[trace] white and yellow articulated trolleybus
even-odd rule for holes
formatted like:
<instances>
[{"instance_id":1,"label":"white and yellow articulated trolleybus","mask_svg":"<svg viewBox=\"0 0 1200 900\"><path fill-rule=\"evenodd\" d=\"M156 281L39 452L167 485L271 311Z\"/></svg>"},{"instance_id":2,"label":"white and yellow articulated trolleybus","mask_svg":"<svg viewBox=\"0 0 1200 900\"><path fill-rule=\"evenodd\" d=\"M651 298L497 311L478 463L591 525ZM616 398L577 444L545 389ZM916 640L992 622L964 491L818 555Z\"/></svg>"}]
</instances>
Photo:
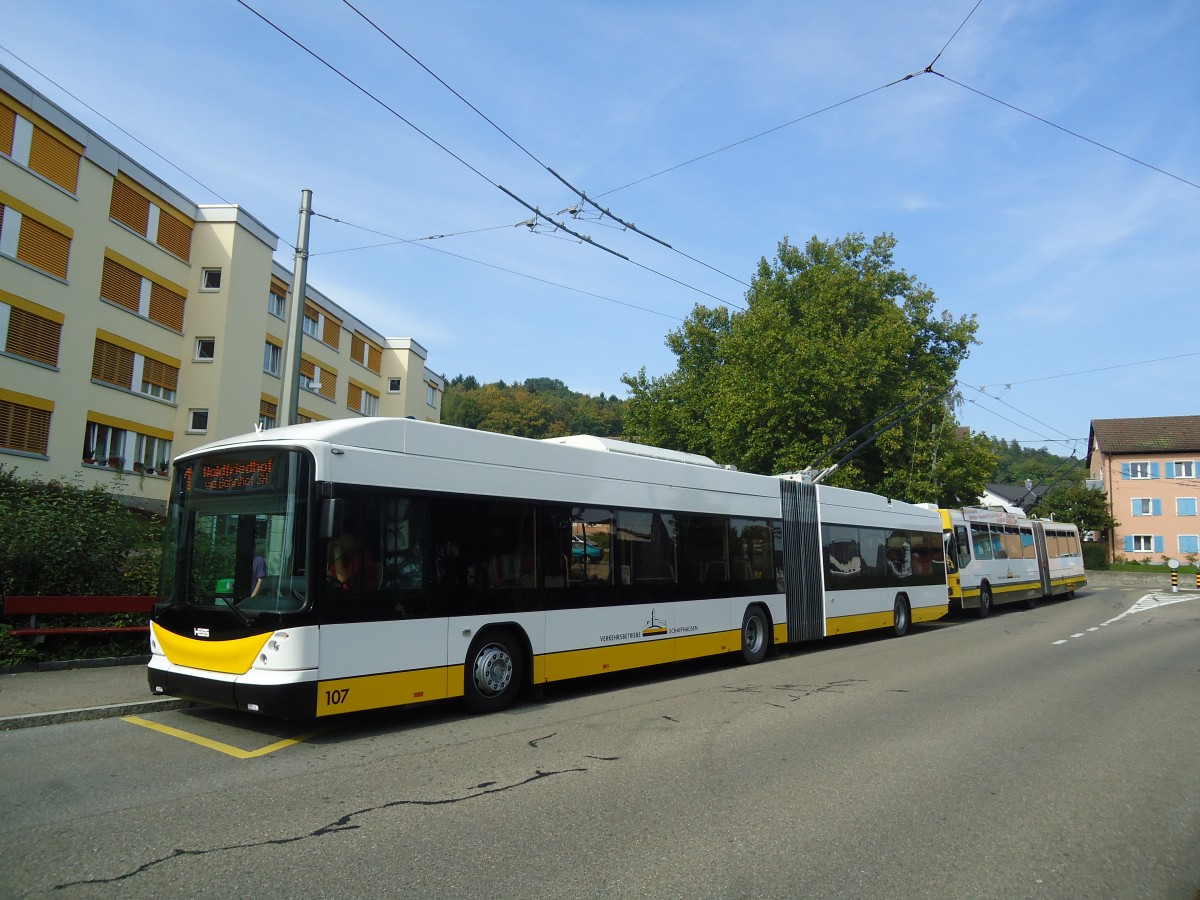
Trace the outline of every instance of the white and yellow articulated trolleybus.
<instances>
[{"instance_id":1,"label":"white and yellow articulated trolleybus","mask_svg":"<svg viewBox=\"0 0 1200 900\"><path fill-rule=\"evenodd\" d=\"M975 609L980 617L988 616L996 604L1020 601L1031 609L1041 598L1063 595L1069 598L1087 583L1084 568L1078 528L1073 524L1033 518L1003 510L967 507L960 509L942 509L941 513L950 561L949 590L951 609Z\"/></svg>"},{"instance_id":2,"label":"white and yellow articulated trolleybus","mask_svg":"<svg viewBox=\"0 0 1200 900\"><path fill-rule=\"evenodd\" d=\"M538 441L403 419L365 418L300 424L218 441L180 456L174 463L163 595L152 618L149 681L152 692L282 717L313 717L459 696L476 712L506 708L524 686L729 652L756 663L776 645L877 627L905 634L910 624L942 617L949 603L939 513L858 491L814 485L796 476L766 477L729 470L705 458L599 438L577 437Z\"/></svg>"}]
</instances>

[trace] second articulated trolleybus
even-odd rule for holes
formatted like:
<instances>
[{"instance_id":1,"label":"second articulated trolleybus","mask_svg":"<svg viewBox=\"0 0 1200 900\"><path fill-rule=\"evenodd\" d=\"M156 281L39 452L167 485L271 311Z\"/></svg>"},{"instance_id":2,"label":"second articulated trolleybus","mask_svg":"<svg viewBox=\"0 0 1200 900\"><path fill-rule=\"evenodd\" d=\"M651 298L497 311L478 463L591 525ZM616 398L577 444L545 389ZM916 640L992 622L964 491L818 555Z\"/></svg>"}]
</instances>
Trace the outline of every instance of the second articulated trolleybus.
<instances>
[{"instance_id":1,"label":"second articulated trolleybus","mask_svg":"<svg viewBox=\"0 0 1200 900\"><path fill-rule=\"evenodd\" d=\"M729 470L706 458L597 438L578 437L539 441L401 419L367 418L296 425L215 442L178 457L174 465L164 592L151 622L151 691L284 717L309 717L456 697L478 712L504 708L524 686L723 653L759 662L774 645L881 627L904 634L911 623L939 619L949 607L941 521L938 512L866 493L812 484L796 476L765 477Z\"/></svg>"},{"instance_id":2,"label":"second articulated trolleybus","mask_svg":"<svg viewBox=\"0 0 1200 900\"><path fill-rule=\"evenodd\" d=\"M951 608L976 609L980 617L987 617L995 604L1019 601L1032 608L1040 598L1061 595L1071 596L1086 583L1079 532L1075 525L1025 517L1011 512L982 508L944 509L941 513L950 560L949 591Z\"/></svg>"}]
</instances>

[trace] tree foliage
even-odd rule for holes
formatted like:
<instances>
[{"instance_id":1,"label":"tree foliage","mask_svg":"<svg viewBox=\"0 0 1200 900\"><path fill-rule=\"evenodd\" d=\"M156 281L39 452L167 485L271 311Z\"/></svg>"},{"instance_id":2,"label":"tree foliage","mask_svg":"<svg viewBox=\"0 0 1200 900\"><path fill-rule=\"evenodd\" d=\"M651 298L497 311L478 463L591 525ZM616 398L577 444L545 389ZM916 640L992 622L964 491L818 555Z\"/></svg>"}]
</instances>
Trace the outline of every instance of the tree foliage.
<instances>
[{"instance_id":1,"label":"tree foliage","mask_svg":"<svg viewBox=\"0 0 1200 900\"><path fill-rule=\"evenodd\" d=\"M1048 491L1036 504L1033 514L1039 517L1052 517L1058 521L1074 523L1083 531L1105 532L1121 524L1109 513L1107 495L1104 491L1091 488L1079 481L1072 481Z\"/></svg>"},{"instance_id":2,"label":"tree foliage","mask_svg":"<svg viewBox=\"0 0 1200 900\"><path fill-rule=\"evenodd\" d=\"M769 474L806 468L834 446L890 409L911 411L920 401L935 400L877 438L827 481L913 500L955 505L976 501L995 463L986 441L962 435L953 416L952 393L956 371L975 341L975 317L936 313L933 292L893 264L894 237L882 234L869 241L858 233L830 243L814 238L802 249L783 241L772 264L763 258L749 290L745 312L697 306L681 327L669 333L665 341L678 360L674 372L649 378L645 371L623 378L631 394L626 409L626 436L642 442L703 454L746 471ZM849 447L873 433L870 427Z\"/></svg>"},{"instance_id":3,"label":"tree foliage","mask_svg":"<svg viewBox=\"0 0 1200 900\"><path fill-rule=\"evenodd\" d=\"M1077 460L1072 464L1067 463L1067 458L1054 453L1044 447L1037 449L1022 447L1017 440L987 437L987 442L997 458L996 467L989 481L1000 484L1022 484L1028 479L1036 485L1054 483L1061 479L1062 483L1080 483L1087 477L1086 468Z\"/></svg>"},{"instance_id":4,"label":"tree foliage","mask_svg":"<svg viewBox=\"0 0 1200 900\"><path fill-rule=\"evenodd\" d=\"M15 469L0 466L0 586L5 594L89 595L140 595L156 593L162 521L126 506L116 494L99 488L85 489L54 481L46 483L18 478Z\"/></svg>"},{"instance_id":5,"label":"tree foliage","mask_svg":"<svg viewBox=\"0 0 1200 900\"><path fill-rule=\"evenodd\" d=\"M613 396L592 396L572 391L561 380L549 378L531 378L522 383L509 385L499 382L481 385L473 376L458 375L448 383L443 403L442 422L474 429L533 438L557 437L573 434L588 434L605 437L620 436L623 425L624 402Z\"/></svg>"}]
</instances>

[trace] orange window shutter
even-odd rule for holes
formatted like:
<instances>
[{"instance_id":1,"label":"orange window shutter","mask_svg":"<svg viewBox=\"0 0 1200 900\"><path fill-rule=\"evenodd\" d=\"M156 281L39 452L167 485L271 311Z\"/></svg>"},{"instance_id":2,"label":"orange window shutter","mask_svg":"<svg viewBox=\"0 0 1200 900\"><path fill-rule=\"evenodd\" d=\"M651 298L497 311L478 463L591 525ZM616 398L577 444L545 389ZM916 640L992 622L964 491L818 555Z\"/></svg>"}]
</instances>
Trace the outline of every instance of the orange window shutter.
<instances>
[{"instance_id":1,"label":"orange window shutter","mask_svg":"<svg viewBox=\"0 0 1200 900\"><path fill-rule=\"evenodd\" d=\"M10 317L6 348L8 352L41 362L47 365L57 366L61 334L61 325L14 306L10 311Z\"/></svg>"},{"instance_id":2,"label":"orange window shutter","mask_svg":"<svg viewBox=\"0 0 1200 900\"><path fill-rule=\"evenodd\" d=\"M351 382L348 386L347 399L347 408L357 411L362 411L362 398L363 390L357 385Z\"/></svg>"},{"instance_id":3,"label":"orange window shutter","mask_svg":"<svg viewBox=\"0 0 1200 900\"><path fill-rule=\"evenodd\" d=\"M67 274L70 239L34 218L27 215L22 217L20 233L18 238L17 255L18 259L59 278L66 279Z\"/></svg>"},{"instance_id":4,"label":"orange window shutter","mask_svg":"<svg viewBox=\"0 0 1200 900\"><path fill-rule=\"evenodd\" d=\"M159 217L157 237L157 242L160 246L185 260L190 260L190 247L193 230L191 226L163 210Z\"/></svg>"},{"instance_id":5,"label":"orange window shutter","mask_svg":"<svg viewBox=\"0 0 1200 900\"><path fill-rule=\"evenodd\" d=\"M185 303L185 298L179 294L157 283L152 283L150 294L149 318L163 325L176 331L182 332Z\"/></svg>"},{"instance_id":6,"label":"orange window shutter","mask_svg":"<svg viewBox=\"0 0 1200 900\"><path fill-rule=\"evenodd\" d=\"M0 447L36 454L45 455L48 447L51 412L26 406L6 400L0 400Z\"/></svg>"},{"instance_id":7,"label":"orange window shutter","mask_svg":"<svg viewBox=\"0 0 1200 900\"><path fill-rule=\"evenodd\" d=\"M337 378L336 374L327 370L321 370L320 385L320 395L331 400L335 399Z\"/></svg>"},{"instance_id":8,"label":"orange window shutter","mask_svg":"<svg viewBox=\"0 0 1200 900\"><path fill-rule=\"evenodd\" d=\"M139 309L142 277L136 273L111 259L105 258L103 266L101 288L101 297L118 304L136 313Z\"/></svg>"},{"instance_id":9,"label":"orange window shutter","mask_svg":"<svg viewBox=\"0 0 1200 900\"><path fill-rule=\"evenodd\" d=\"M366 341L357 333L353 333L351 339L351 358L360 363L364 362L366 355Z\"/></svg>"},{"instance_id":10,"label":"orange window shutter","mask_svg":"<svg viewBox=\"0 0 1200 900\"><path fill-rule=\"evenodd\" d=\"M266 400L260 400L260 416L265 416L273 419L277 418L277 404Z\"/></svg>"},{"instance_id":11,"label":"orange window shutter","mask_svg":"<svg viewBox=\"0 0 1200 900\"><path fill-rule=\"evenodd\" d=\"M34 126L30 151L29 168L71 193L76 194L80 161L79 153L39 127Z\"/></svg>"},{"instance_id":12,"label":"orange window shutter","mask_svg":"<svg viewBox=\"0 0 1200 900\"><path fill-rule=\"evenodd\" d=\"M132 379L134 360L134 352L97 338L95 344L92 372L92 378L132 390Z\"/></svg>"},{"instance_id":13,"label":"orange window shutter","mask_svg":"<svg viewBox=\"0 0 1200 900\"><path fill-rule=\"evenodd\" d=\"M369 346L369 355L367 367L376 374L380 374L381 370L381 358L382 354L380 349L373 346Z\"/></svg>"},{"instance_id":14,"label":"orange window shutter","mask_svg":"<svg viewBox=\"0 0 1200 900\"><path fill-rule=\"evenodd\" d=\"M178 369L165 363L147 357L143 362L143 379L150 383L173 391L177 389L178 375Z\"/></svg>"},{"instance_id":15,"label":"orange window shutter","mask_svg":"<svg viewBox=\"0 0 1200 900\"><path fill-rule=\"evenodd\" d=\"M129 228L144 236L147 235L150 201L119 180L114 178L110 204L109 216Z\"/></svg>"},{"instance_id":16,"label":"orange window shutter","mask_svg":"<svg viewBox=\"0 0 1200 900\"><path fill-rule=\"evenodd\" d=\"M341 324L334 318L326 316L323 325L322 341L326 344L335 349L339 349L340 343Z\"/></svg>"},{"instance_id":17,"label":"orange window shutter","mask_svg":"<svg viewBox=\"0 0 1200 900\"><path fill-rule=\"evenodd\" d=\"M7 155L12 156L16 113L7 107L0 105L0 151Z\"/></svg>"},{"instance_id":18,"label":"orange window shutter","mask_svg":"<svg viewBox=\"0 0 1200 900\"><path fill-rule=\"evenodd\" d=\"M300 366L300 371L302 376L311 379L315 378L316 372L316 368L313 362L302 358Z\"/></svg>"}]
</instances>

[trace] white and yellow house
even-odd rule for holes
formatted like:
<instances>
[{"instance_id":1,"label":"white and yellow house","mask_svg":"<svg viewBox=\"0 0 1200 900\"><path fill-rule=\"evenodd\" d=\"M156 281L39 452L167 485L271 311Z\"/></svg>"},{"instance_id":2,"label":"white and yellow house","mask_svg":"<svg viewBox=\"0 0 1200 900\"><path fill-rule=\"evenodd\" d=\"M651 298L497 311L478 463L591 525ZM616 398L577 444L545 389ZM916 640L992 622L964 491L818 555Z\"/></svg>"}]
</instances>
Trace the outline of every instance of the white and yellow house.
<instances>
[{"instance_id":1,"label":"white and yellow house","mask_svg":"<svg viewBox=\"0 0 1200 900\"><path fill-rule=\"evenodd\" d=\"M158 507L167 497L166 462L176 454L208 441L277 424L289 332L292 274L273 259L279 237L239 206L195 204L0 66L0 464L23 476L91 483L118 483L131 498ZM298 414L300 421L381 415L439 421L444 379L426 368L427 351L413 338L387 338L310 286L304 297Z\"/></svg>"}]
</instances>

